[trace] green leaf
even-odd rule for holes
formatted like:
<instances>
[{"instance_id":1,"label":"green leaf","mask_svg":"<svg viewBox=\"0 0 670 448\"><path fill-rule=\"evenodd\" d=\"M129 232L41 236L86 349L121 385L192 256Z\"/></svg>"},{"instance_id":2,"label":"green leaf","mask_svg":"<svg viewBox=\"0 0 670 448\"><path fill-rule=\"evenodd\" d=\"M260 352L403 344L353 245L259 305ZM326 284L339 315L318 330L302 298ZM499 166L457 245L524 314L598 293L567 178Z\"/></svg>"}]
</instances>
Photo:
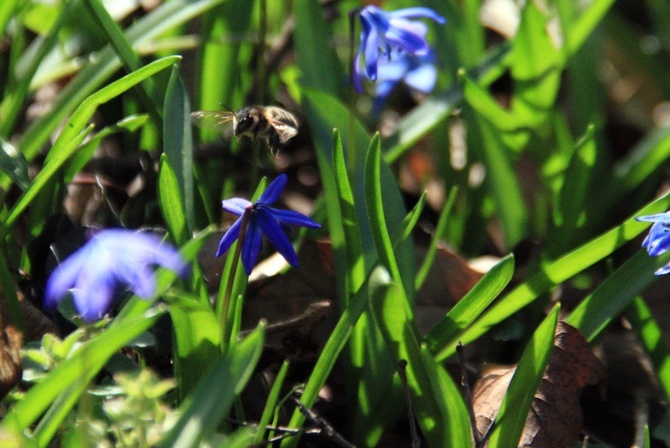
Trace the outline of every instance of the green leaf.
<instances>
[{"instance_id":1,"label":"green leaf","mask_svg":"<svg viewBox=\"0 0 670 448\"><path fill-rule=\"evenodd\" d=\"M85 68L78 73L64 88L54 104L51 113L33 122L24 133L18 145L22 152L29 161L33 159L48 139L50 135L67 116L110 77L122 65L111 48L108 46L96 53L95 58L88 61ZM139 19L123 33L134 47L147 43L171 28L184 23L206 12L224 0L174 0L162 4L145 16Z\"/></svg>"},{"instance_id":2,"label":"green leaf","mask_svg":"<svg viewBox=\"0 0 670 448\"><path fill-rule=\"evenodd\" d=\"M642 298L636 297L626 309L625 314L642 345L650 357L661 386L665 392L666 400L670 395L670 351L663 338L663 332L654 318L651 310Z\"/></svg>"},{"instance_id":3,"label":"green leaf","mask_svg":"<svg viewBox=\"0 0 670 448\"><path fill-rule=\"evenodd\" d=\"M378 257L382 266L386 268L395 282L402 286L404 291L403 280L397 263L396 257L387 225L384 210L383 197L381 181L381 151L379 134L376 133L370 143L366 160L365 173L365 203L369 218L372 235Z\"/></svg>"},{"instance_id":4,"label":"green leaf","mask_svg":"<svg viewBox=\"0 0 670 448\"><path fill-rule=\"evenodd\" d=\"M5 174L20 188L24 191L28 189L30 185L30 181L28 173L28 163L24 156L18 151L14 145L4 139L0 138L0 169ZM5 188L9 187L5 184Z\"/></svg>"},{"instance_id":5,"label":"green leaf","mask_svg":"<svg viewBox=\"0 0 670 448\"><path fill-rule=\"evenodd\" d=\"M209 303L202 303L197 300L179 295L169 295L167 303L174 331L176 348L175 353L175 375L178 382L180 400L184 398L194 387L207 369L221 353L220 346L220 333L218 321Z\"/></svg>"},{"instance_id":6,"label":"green leaf","mask_svg":"<svg viewBox=\"0 0 670 448\"><path fill-rule=\"evenodd\" d=\"M202 377L196 387L186 399L180 407L180 417L173 427L164 437L159 446L164 447L173 447L177 446L186 448L200 446L200 442L216 432L223 419L229 412L234 402L241 394L254 371L262 352L265 333L264 325L260 325L243 340L231 346L211 367Z\"/></svg>"},{"instance_id":7,"label":"green leaf","mask_svg":"<svg viewBox=\"0 0 670 448\"><path fill-rule=\"evenodd\" d=\"M366 279L365 283L353 298L343 312L321 353L303 391L300 401L308 409L312 407L332 370L353 329L368 303L369 298L366 286L368 282L378 282L380 277L388 277L383 268L377 268ZM305 421L305 416L296 408L291 418L288 426L294 428L301 428ZM296 447L299 441L299 435L284 440L281 444L281 448Z\"/></svg>"},{"instance_id":8,"label":"green leaf","mask_svg":"<svg viewBox=\"0 0 670 448\"><path fill-rule=\"evenodd\" d=\"M163 108L164 122L163 132L164 150L167 160L176 176L182 204L181 208L185 215L186 233L192 235L194 228L194 189L193 166L193 143L190 118L190 107L187 92L179 74L179 69L175 64L172 71L165 95L165 103ZM178 242L182 244L183 240Z\"/></svg>"},{"instance_id":9,"label":"green leaf","mask_svg":"<svg viewBox=\"0 0 670 448\"><path fill-rule=\"evenodd\" d=\"M638 211L622 224L595 238L576 249L554 261L542 266L523 283L515 288L489 309L461 335L459 339L466 344L476 339L487 332L490 328L506 319L557 285L612 254L617 249L643 232L649 225L635 221L634 217L662 212L670 208L670 194L666 194ZM451 356L455 351L455 344L441 351L443 357ZM635 256L639 261L644 262L644 258Z\"/></svg>"},{"instance_id":10,"label":"green leaf","mask_svg":"<svg viewBox=\"0 0 670 448\"><path fill-rule=\"evenodd\" d=\"M334 178L336 183L343 229L346 243L345 247L347 262L346 279L347 277L347 297L351 296L359 289L365 278L365 269L359 225L356 213L356 206L345 163L344 153L339 133L336 128L333 132L333 169L335 174Z\"/></svg>"},{"instance_id":11,"label":"green leaf","mask_svg":"<svg viewBox=\"0 0 670 448\"><path fill-rule=\"evenodd\" d=\"M255 437L253 441L253 446L260 446L264 440L264 436L266 432L266 428L272 421L274 415L278 415L279 411L277 408L278 399L284 385L284 381L289 369L289 363L286 359L282 364L274 379L270 392L266 401L262 416L259 422Z\"/></svg>"},{"instance_id":12,"label":"green leaf","mask_svg":"<svg viewBox=\"0 0 670 448\"><path fill-rule=\"evenodd\" d=\"M79 106L67 122L48 155L43 168L35 178L30 186L19 199L0 226L0 240L4 239L18 218L42 189L46 187L63 165L74 153L79 145L92 129L92 125L87 124L98 106L107 102L133 87L143 80L174 64L181 57L173 56L160 59L114 82L85 99Z\"/></svg>"},{"instance_id":13,"label":"green leaf","mask_svg":"<svg viewBox=\"0 0 670 448\"><path fill-rule=\"evenodd\" d=\"M177 178L175 173L169 163L166 154L162 154L160 160L158 182L158 195L160 208L171 236L178 245L182 245L188 240L189 236L187 228L186 219Z\"/></svg>"},{"instance_id":14,"label":"green leaf","mask_svg":"<svg viewBox=\"0 0 670 448\"><path fill-rule=\"evenodd\" d=\"M524 350L520 361L513 376L506 394L494 423L489 440L488 446L492 448L506 448L517 447L535 394L540 384L553 349L556 328L560 306L556 306L540 325Z\"/></svg>"},{"instance_id":15,"label":"green leaf","mask_svg":"<svg viewBox=\"0 0 670 448\"><path fill-rule=\"evenodd\" d=\"M612 274L573 310L566 322L580 330L590 342L597 337L603 329L625 309L634 298L658 278L654 273L657 269L670 262L670 252L658 257L650 257L644 249L640 249L634 256Z\"/></svg>"},{"instance_id":16,"label":"green leaf","mask_svg":"<svg viewBox=\"0 0 670 448\"><path fill-rule=\"evenodd\" d=\"M300 82L302 86L319 90L336 97L341 94L345 75L339 62L339 58L332 43L334 38L331 27L331 23L325 20L322 6L312 0L298 0L294 3L295 27L294 44L298 62L302 74Z\"/></svg>"},{"instance_id":17,"label":"green leaf","mask_svg":"<svg viewBox=\"0 0 670 448\"><path fill-rule=\"evenodd\" d=\"M477 283L448 313L425 337L425 342L428 348L439 362L446 358L445 353L441 351L443 348L450 347L458 342L459 336L473 322L479 317L511 281L514 271L514 257L510 254L502 259L487 272Z\"/></svg>"},{"instance_id":18,"label":"green leaf","mask_svg":"<svg viewBox=\"0 0 670 448\"><path fill-rule=\"evenodd\" d=\"M442 237L445 233L448 220L458 191L458 187L453 187L441 212L429 246L421 266L415 278L414 288L417 292L424 283L429 273L434 261L438 246Z\"/></svg>"},{"instance_id":19,"label":"green leaf","mask_svg":"<svg viewBox=\"0 0 670 448\"><path fill-rule=\"evenodd\" d=\"M584 136L578 143L569 165L563 177L563 184L558 193L557 207L554 208L554 224L556 228L549 243L549 252L553 255L563 253L568 249L572 248L574 242L579 236L579 230L583 227L587 212L585 207L588 188L596 158L597 150L595 139L595 130L594 126L589 126Z\"/></svg>"},{"instance_id":20,"label":"green leaf","mask_svg":"<svg viewBox=\"0 0 670 448\"><path fill-rule=\"evenodd\" d=\"M430 446L461 446L450 443L455 439L463 439L463 432L469 426L457 427L451 425L468 418L460 393L452 394L454 388L447 384L439 366L433 362L425 365L421 347L419 333L412 316L408 311L407 298L400 285L387 275L381 276L370 287L372 297L371 304L376 321L385 339L387 348L396 364L406 362L406 376L418 422ZM448 399L456 400L453 404L460 410L453 420L447 413L448 407L437 403ZM451 392L449 397L442 396L433 389L433 383L442 390ZM469 430L466 436L469 440Z\"/></svg>"}]
</instances>

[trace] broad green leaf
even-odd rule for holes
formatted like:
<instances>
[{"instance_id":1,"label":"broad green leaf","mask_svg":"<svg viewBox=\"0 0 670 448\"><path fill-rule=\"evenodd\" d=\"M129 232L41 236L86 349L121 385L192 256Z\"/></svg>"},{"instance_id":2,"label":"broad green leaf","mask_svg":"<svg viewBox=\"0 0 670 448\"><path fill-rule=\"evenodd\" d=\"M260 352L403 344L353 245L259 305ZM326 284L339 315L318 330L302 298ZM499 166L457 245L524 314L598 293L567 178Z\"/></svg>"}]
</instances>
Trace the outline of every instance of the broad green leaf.
<instances>
[{"instance_id":1,"label":"broad green leaf","mask_svg":"<svg viewBox=\"0 0 670 448\"><path fill-rule=\"evenodd\" d=\"M411 392L411 397L418 422L429 446L453 446L448 443L450 430L455 429L450 427L450 416L446 414L446 407L438 405L437 401L446 399L433 390L429 370L424 363L421 349L419 333L407 304L407 298L399 284L387 274L387 278L370 285L371 293L371 305L377 324L380 328L386 342L387 347L396 365L406 362L406 371L407 384ZM442 376L433 368L433 379L436 380Z\"/></svg>"},{"instance_id":2,"label":"broad green leaf","mask_svg":"<svg viewBox=\"0 0 670 448\"><path fill-rule=\"evenodd\" d=\"M185 213L177 178L172 166L168 162L166 154L162 154L160 161L158 181L158 195L160 208L167 227L174 241L179 245L183 244L188 240L189 236L187 228Z\"/></svg>"},{"instance_id":3,"label":"broad green leaf","mask_svg":"<svg viewBox=\"0 0 670 448\"><path fill-rule=\"evenodd\" d=\"M391 240L385 217L381 179L381 151L379 134L377 132L370 143L366 160L365 173L365 203L368 215L374 243L381 265L385 267L389 272L394 281L398 283L405 290L400 272Z\"/></svg>"},{"instance_id":4,"label":"broad green leaf","mask_svg":"<svg viewBox=\"0 0 670 448\"><path fill-rule=\"evenodd\" d=\"M294 42L299 67L302 73L301 80L301 86L323 91L337 98L342 92L343 81L345 75L339 62L339 58L332 44L333 34L331 28L331 23L325 20L322 5L310 0L297 0L294 5L294 13L296 25L295 29Z\"/></svg>"},{"instance_id":5,"label":"broad green leaf","mask_svg":"<svg viewBox=\"0 0 670 448\"><path fill-rule=\"evenodd\" d=\"M544 320L535 332L525 349L520 360L494 423L489 440L488 446L492 448L510 448L517 447L535 394L540 384L552 351L560 306L556 306L553 310Z\"/></svg>"},{"instance_id":6,"label":"broad green leaf","mask_svg":"<svg viewBox=\"0 0 670 448\"><path fill-rule=\"evenodd\" d=\"M235 400L239 397L253 373L262 352L265 333L264 325L260 325L243 340L235 344L221 356L202 376L199 382L180 407L180 418L173 427L164 437L159 446L164 447L181 447L186 448L200 446L201 441L205 440L217 431L222 421L228 414Z\"/></svg>"},{"instance_id":7,"label":"broad green leaf","mask_svg":"<svg viewBox=\"0 0 670 448\"><path fill-rule=\"evenodd\" d=\"M640 142L634 146L626 156L615 164L614 169L615 180L609 190L613 190L608 196L614 200L618 198L622 195L636 188L643 182L662 169L665 163L670 157L670 130L666 128L660 128L653 130L646 134Z\"/></svg>"},{"instance_id":8,"label":"broad green leaf","mask_svg":"<svg viewBox=\"0 0 670 448\"><path fill-rule=\"evenodd\" d=\"M221 353L220 346L220 334L218 320L208 302L204 304L193 298L185 297L181 293L179 296L171 294L167 303L174 331L175 351L175 376L178 382L180 400L184 398L194 387L203 374L213 363Z\"/></svg>"},{"instance_id":9,"label":"broad green leaf","mask_svg":"<svg viewBox=\"0 0 670 448\"><path fill-rule=\"evenodd\" d=\"M333 136L333 167L335 182L337 187L343 231L346 243L345 247L347 258L347 269L346 273L347 283L347 297L351 296L359 289L365 278L365 269L359 225L355 209L356 206L347 171L341 139L338 131L334 129Z\"/></svg>"},{"instance_id":10,"label":"broad green leaf","mask_svg":"<svg viewBox=\"0 0 670 448\"><path fill-rule=\"evenodd\" d=\"M425 337L425 342L428 348L438 361L446 358L441 351L444 347L449 347L458 342L459 335L465 331L471 323L475 321L498 296L512 279L514 271L514 257L510 254L501 260L486 273L477 283L448 313Z\"/></svg>"},{"instance_id":11,"label":"broad green leaf","mask_svg":"<svg viewBox=\"0 0 670 448\"><path fill-rule=\"evenodd\" d=\"M164 152L167 157L167 161L171 167L176 177L182 203L181 208L184 212L187 235L192 235L194 228L194 188L193 165L193 143L190 118L190 107L187 92L179 74L179 68L175 65L172 70L165 95L165 102L163 108L163 115L164 125L163 130ZM184 241L179 241L180 245Z\"/></svg>"}]
</instances>

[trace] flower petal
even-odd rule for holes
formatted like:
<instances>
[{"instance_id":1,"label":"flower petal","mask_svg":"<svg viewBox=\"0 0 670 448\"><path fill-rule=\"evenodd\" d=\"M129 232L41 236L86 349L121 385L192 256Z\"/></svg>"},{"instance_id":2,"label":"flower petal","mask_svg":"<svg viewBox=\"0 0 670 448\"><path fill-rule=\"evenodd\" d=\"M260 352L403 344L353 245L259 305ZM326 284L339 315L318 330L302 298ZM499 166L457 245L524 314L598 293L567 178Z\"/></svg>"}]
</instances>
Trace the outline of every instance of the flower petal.
<instances>
[{"instance_id":1,"label":"flower petal","mask_svg":"<svg viewBox=\"0 0 670 448\"><path fill-rule=\"evenodd\" d=\"M49 310L54 309L56 305L76 284L83 267L89 263L87 255L89 251L88 248L83 248L68 257L60 264L56 268L50 276L46 284L44 296L44 307Z\"/></svg>"},{"instance_id":2,"label":"flower petal","mask_svg":"<svg viewBox=\"0 0 670 448\"><path fill-rule=\"evenodd\" d=\"M664 213L656 214L637 217L635 217L635 220L639 221L648 222L655 222L670 223L670 212L666 212Z\"/></svg>"},{"instance_id":3,"label":"flower petal","mask_svg":"<svg viewBox=\"0 0 670 448\"><path fill-rule=\"evenodd\" d=\"M294 267L298 265L298 258L292 245L282 229L281 225L267 209L263 208L258 210L258 223L263 232L278 252L286 259L288 263Z\"/></svg>"},{"instance_id":4,"label":"flower petal","mask_svg":"<svg viewBox=\"0 0 670 448\"><path fill-rule=\"evenodd\" d=\"M222 200L222 208L230 213L240 216L244 213L245 209L253 203L245 199L239 198L230 198L232 199Z\"/></svg>"},{"instance_id":5,"label":"flower petal","mask_svg":"<svg viewBox=\"0 0 670 448\"><path fill-rule=\"evenodd\" d=\"M410 87L426 94L431 92L435 86L437 78L437 70L435 66L429 63L419 65L419 66L409 71L404 78L404 82Z\"/></svg>"},{"instance_id":6,"label":"flower petal","mask_svg":"<svg viewBox=\"0 0 670 448\"><path fill-rule=\"evenodd\" d=\"M253 217L253 219L249 219L243 242L241 258L244 268L247 275L250 275L256 263L262 247L262 227L259 227L258 216L258 211Z\"/></svg>"},{"instance_id":7,"label":"flower petal","mask_svg":"<svg viewBox=\"0 0 670 448\"><path fill-rule=\"evenodd\" d=\"M388 12L386 13L392 18L402 18L409 19L424 18L428 18L433 20L440 24L446 23L446 18L438 14L433 10L429 8L425 7L412 7Z\"/></svg>"},{"instance_id":8,"label":"flower petal","mask_svg":"<svg viewBox=\"0 0 670 448\"><path fill-rule=\"evenodd\" d=\"M239 218L227 231L222 238L220 242L216 253L216 257L219 257L225 253L230 248L234 241L238 239L242 221L242 218Z\"/></svg>"},{"instance_id":9,"label":"flower petal","mask_svg":"<svg viewBox=\"0 0 670 448\"><path fill-rule=\"evenodd\" d=\"M376 32L373 31L369 33L365 42L365 61L366 73L369 79L376 82L377 76L377 69L379 57L380 46L379 41L379 37Z\"/></svg>"},{"instance_id":10,"label":"flower petal","mask_svg":"<svg viewBox=\"0 0 670 448\"><path fill-rule=\"evenodd\" d=\"M398 19L391 19L391 25L384 34L384 39L392 46L403 50L410 54L419 55L423 55L428 53L430 49L425 38L428 30L427 26L422 22L416 22Z\"/></svg>"},{"instance_id":11,"label":"flower petal","mask_svg":"<svg viewBox=\"0 0 670 448\"><path fill-rule=\"evenodd\" d=\"M285 210L266 207L261 209L268 212L281 224L288 225L301 226L311 228L321 228L320 224L305 215L301 213L290 210Z\"/></svg>"},{"instance_id":12,"label":"flower petal","mask_svg":"<svg viewBox=\"0 0 670 448\"><path fill-rule=\"evenodd\" d=\"M287 175L284 173L282 173L273 180L267 187L259 199L256 204L270 205L277 201L281 195L286 185L287 181Z\"/></svg>"}]
</instances>

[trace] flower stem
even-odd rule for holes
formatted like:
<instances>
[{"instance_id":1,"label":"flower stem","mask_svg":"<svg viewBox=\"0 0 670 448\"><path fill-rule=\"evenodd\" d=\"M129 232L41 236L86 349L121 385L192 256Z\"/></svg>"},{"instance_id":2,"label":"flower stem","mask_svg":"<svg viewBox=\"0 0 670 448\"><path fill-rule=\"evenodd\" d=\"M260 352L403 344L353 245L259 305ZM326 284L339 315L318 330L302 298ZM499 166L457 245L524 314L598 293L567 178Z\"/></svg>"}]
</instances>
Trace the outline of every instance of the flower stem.
<instances>
[{"instance_id":1,"label":"flower stem","mask_svg":"<svg viewBox=\"0 0 670 448\"><path fill-rule=\"evenodd\" d=\"M231 267L223 299L219 323L220 325L221 339L220 344L222 353L228 348L231 336L228 333L229 329L228 322L228 318L233 288L235 282L237 270L239 263L241 251L244 241L248 221L251 210L246 208L242 216L242 221L238 238L233 256Z\"/></svg>"}]
</instances>

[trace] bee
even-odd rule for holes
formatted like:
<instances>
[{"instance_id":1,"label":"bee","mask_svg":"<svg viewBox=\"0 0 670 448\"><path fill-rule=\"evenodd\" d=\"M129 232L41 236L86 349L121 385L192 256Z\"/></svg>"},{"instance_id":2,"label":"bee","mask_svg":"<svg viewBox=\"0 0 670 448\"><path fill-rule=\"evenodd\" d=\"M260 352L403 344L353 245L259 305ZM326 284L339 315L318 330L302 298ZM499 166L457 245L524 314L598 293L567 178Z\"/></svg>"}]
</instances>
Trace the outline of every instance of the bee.
<instances>
[{"instance_id":1,"label":"bee","mask_svg":"<svg viewBox=\"0 0 670 448\"><path fill-rule=\"evenodd\" d=\"M191 114L192 122L199 127L208 128L220 128L232 122L233 133L239 141L241 136L247 136L255 142L264 141L273 156L277 158L278 153L288 145L290 140L297 134L298 123L294 115L282 108L273 106L263 106L256 105L244 107L236 112L231 110L223 111L196 111Z\"/></svg>"}]
</instances>

